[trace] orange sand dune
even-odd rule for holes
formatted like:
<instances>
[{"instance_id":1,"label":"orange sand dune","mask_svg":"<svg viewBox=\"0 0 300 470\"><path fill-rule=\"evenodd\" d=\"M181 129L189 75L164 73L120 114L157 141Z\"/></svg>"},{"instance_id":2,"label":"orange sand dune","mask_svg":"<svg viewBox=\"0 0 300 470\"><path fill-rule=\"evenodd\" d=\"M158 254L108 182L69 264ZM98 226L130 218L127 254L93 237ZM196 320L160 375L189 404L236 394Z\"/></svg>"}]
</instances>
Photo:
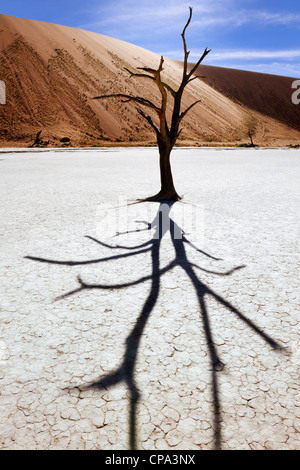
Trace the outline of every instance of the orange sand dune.
<instances>
[{"instance_id":1,"label":"orange sand dune","mask_svg":"<svg viewBox=\"0 0 300 470\"><path fill-rule=\"evenodd\" d=\"M147 123L138 113L133 102L122 103L118 100L92 100L94 96L111 93L123 93L143 96L159 103L159 94L154 84L130 77L125 68L133 70L141 66L157 67L160 59L158 55L129 43L87 31L48 23L0 15L0 79L5 81L7 92L7 105L0 105L0 146L27 146L32 143L38 131L42 131L40 138L50 146L61 146L60 138L68 137L72 146L155 144L155 136ZM291 84L293 80L282 77L233 70L202 65L199 72L207 78L195 80L187 87L182 104L183 109L199 98L202 102L194 107L184 122L180 145L234 145L249 141L247 134L250 125L255 127L254 142L265 147L300 143L299 108L291 103ZM182 64L165 58L164 79L175 88L180 82L182 74Z\"/></svg>"}]
</instances>

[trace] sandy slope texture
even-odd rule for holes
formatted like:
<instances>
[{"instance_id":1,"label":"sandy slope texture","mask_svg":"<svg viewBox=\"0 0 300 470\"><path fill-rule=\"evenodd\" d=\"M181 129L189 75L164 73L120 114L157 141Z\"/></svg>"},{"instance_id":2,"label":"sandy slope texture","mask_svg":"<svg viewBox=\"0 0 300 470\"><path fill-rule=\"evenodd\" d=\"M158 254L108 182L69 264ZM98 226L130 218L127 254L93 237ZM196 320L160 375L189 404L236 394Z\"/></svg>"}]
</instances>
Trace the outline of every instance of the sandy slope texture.
<instances>
[{"instance_id":1,"label":"sandy slope texture","mask_svg":"<svg viewBox=\"0 0 300 470\"><path fill-rule=\"evenodd\" d=\"M91 100L95 95L111 93L123 93L142 96L159 103L159 95L154 85L142 80L130 79L126 68L133 70L140 66L157 67L160 59L158 55L128 43L84 30L42 22L0 15L0 61L1 79L5 81L7 88L7 104L0 107L0 146L29 146L38 132L42 130L41 139L50 146L62 146L61 140L64 136L70 139L69 145L88 146L118 144L155 144L155 136L147 123L137 112L134 103L122 103L118 100ZM284 120L284 108L280 116L270 113L264 114L264 107L251 109L247 100L240 99L241 91L235 98L235 90L243 90L243 82L238 74L233 75L229 70L210 67L211 74L221 78L226 84L229 79L232 86L230 93L216 85L213 78L209 80L200 79L193 81L186 90L183 101L183 110L197 98L203 101L193 109L183 124L184 129L181 135L181 144L212 145L230 145L248 141L247 132L250 122L255 124L256 130L255 140L257 144L269 146L300 143L300 130L295 119L288 113L288 119ZM176 87L180 82L182 71L180 63L165 59L164 79ZM257 91L257 80L253 80L251 73L246 72L248 91L255 95ZM280 81L280 77L272 77L273 82ZM266 81L262 86L269 87Z\"/></svg>"},{"instance_id":2,"label":"sandy slope texture","mask_svg":"<svg viewBox=\"0 0 300 470\"><path fill-rule=\"evenodd\" d=\"M287 124L295 129L300 130L300 109L291 101L292 85L295 80L294 78L254 72L217 67L206 65L200 65L198 69L197 73L203 77L204 81L234 101L242 104L252 110L254 110Z\"/></svg>"}]
</instances>

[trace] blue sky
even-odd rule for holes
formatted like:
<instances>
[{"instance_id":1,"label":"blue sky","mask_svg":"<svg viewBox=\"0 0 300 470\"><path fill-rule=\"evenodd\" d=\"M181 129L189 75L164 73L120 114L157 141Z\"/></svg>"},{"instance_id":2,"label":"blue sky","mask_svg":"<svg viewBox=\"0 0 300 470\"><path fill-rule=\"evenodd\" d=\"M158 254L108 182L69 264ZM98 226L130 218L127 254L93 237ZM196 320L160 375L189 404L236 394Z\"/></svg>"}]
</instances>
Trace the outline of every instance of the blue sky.
<instances>
[{"instance_id":1,"label":"blue sky","mask_svg":"<svg viewBox=\"0 0 300 470\"><path fill-rule=\"evenodd\" d=\"M182 60L182 48L181 33L188 16L188 6L193 6L193 19L187 32L187 39L191 62L196 60L206 46L213 50L204 62L207 64L289 76L300 78L300 0L204 0L190 0L189 2L176 0L153 0L149 1L117 0L113 1L91 0L53 0L49 2L18 0L0 1L0 13L81 28L124 40L165 56Z\"/></svg>"}]
</instances>

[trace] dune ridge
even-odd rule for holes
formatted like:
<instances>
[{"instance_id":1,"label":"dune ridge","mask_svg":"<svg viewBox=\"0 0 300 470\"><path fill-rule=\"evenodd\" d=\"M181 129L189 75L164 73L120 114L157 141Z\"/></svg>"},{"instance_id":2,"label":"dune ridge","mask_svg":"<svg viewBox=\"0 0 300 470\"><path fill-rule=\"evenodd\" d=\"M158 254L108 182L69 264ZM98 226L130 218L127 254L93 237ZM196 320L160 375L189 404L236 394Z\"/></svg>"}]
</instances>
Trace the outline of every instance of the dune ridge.
<instances>
[{"instance_id":1,"label":"dune ridge","mask_svg":"<svg viewBox=\"0 0 300 470\"><path fill-rule=\"evenodd\" d=\"M159 95L155 85L146 81L130 78L126 68L132 70L142 66L157 67L160 59L158 55L134 45L99 34L80 29L32 20L18 18L0 14L0 79L6 82L7 104L0 107L0 147L29 146L39 130L44 144L50 146L155 145L155 136L152 130L139 114L133 102L123 103L116 99L104 100L92 100L94 96L110 93L122 93L143 96L159 103ZM261 146L282 146L300 143L299 109L291 101L291 90L292 78L226 69L202 64L199 68L199 75L206 77L195 80L187 87L182 104L184 109L196 99L201 99L201 103L194 108L184 122L179 145L237 145L250 141L247 134L250 125L255 129L254 142ZM164 80L175 87L181 82L182 66L180 62L165 58L164 69Z\"/></svg>"}]
</instances>

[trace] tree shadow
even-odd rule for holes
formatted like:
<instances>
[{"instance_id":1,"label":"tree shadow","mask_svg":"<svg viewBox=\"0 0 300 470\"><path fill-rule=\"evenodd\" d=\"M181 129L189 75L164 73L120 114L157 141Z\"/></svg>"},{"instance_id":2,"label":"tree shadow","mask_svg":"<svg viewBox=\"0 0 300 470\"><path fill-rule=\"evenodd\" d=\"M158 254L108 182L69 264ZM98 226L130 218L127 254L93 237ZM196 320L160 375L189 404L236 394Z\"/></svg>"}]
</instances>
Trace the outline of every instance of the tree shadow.
<instances>
[{"instance_id":1,"label":"tree shadow","mask_svg":"<svg viewBox=\"0 0 300 470\"><path fill-rule=\"evenodd\" d=\"M98 244L111 250L120 249L126 250L125 253L83 261L61 261L28 256L24 258L39 262L72 266L107 262L139 255L148 252L151 258L151 274L141 277L137 280L120 284L89 284L85 282L78 276L79 287L60 296L54 300L60 300L80 292L95 289L103 290L110 289L123 289L150 281L150 290L133 328L126 339L123 360L119 367L95 382L70 388L78 388L82 391L93 387L101 391L121 383L125 384L129 392L129 445L131 450L137 449L137 408L140 397L140 392L136 383L135 371L141 339L148 320L157 302L161 286L161 276L179 266L187 275L193 286L198 300L200 313L203 324L210 362L213 411L214 449L221 449L221 428L222 414L218 375L223 369L223 364L219 356L217 348L213 340L210 318L205 299L210 296L235 315L257 334L272 348L276 350L284 349L278 342L273 339L229 302L215 292L201 281L198 276L198 271L220 276L230 276L237 270L244 268L245 266L238 266L226 272L220 272L205 269L190 261L187 256L186 247L188 245L198 252L214 261L221 260L198 248L188 240L182 230L170 216L170 211L174 202L160 203L158 211L152 223L142 221L145 225L144 231L155 229L154 235L149 241L134 246L110 245L90 236L86 237ZM175 251L175 256L166 267L160 269L160 261L161 241L168 231ZM141 230L134 230L130 233L138 232ZM116 236L122 236L121 232Z\"/></svg>"}]
</instances>

